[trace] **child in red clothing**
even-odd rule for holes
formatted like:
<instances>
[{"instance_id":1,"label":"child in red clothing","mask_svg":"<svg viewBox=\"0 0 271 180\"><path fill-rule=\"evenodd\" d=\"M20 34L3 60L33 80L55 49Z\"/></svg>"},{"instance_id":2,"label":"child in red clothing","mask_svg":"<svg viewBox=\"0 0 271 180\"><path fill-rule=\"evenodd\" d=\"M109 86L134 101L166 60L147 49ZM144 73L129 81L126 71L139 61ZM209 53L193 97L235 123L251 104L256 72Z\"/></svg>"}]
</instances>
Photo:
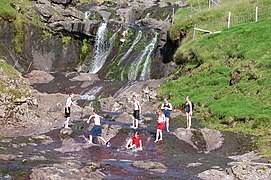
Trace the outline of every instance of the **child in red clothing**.
<instances>
[{"instance_id":1,"label":"child in red clothing","mask_svg":"<svg viewBox=\"0 0 271 180\"><path fill-rule=\"evenodd\" d=\"M135 132L134 138L133 136L131 140L130 138L125 147L127 149L137 148L136 149L142 150L142 140L139 136L139 133L137 132Z\"/></svg>"}]
</instances>

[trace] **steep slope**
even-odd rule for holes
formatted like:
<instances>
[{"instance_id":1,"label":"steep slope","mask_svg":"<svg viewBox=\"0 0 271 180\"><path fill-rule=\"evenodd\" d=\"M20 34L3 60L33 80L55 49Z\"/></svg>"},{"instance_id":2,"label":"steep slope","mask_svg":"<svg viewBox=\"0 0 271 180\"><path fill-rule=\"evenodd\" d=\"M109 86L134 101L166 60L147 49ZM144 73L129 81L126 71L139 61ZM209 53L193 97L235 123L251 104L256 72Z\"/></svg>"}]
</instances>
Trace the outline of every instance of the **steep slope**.
<instances>
[{"instance_id":1,"label":"steep slope","mask_svg":"<svg viewBox=\"0 0 271 180\"><path fill-rule=\"evenodd\" d=\"M161 88L160 93L161 96L170 96L174 105L185 103L185 96L190 96L195 105L195 116L205 122L206 124L229 130L243 132L255 135L260 135L258 141L261 152L270 157L271 153L271 148L265 145L270 143L270 133L271 121L270 117L271 113L270 108L271 97L270 93L271 89L270 80L271 55L270 54L271 40L270 36L271 20L267 18L262 18L259 22L247 23L228 29L223 29L220 34L206 35L197 36L195 40L189 39L189 30L186 29L189 23L182 22L184 26L179 26L179 31L187 34L181 45L174 56L175 62L180 66L177 70ZM172 27L172 34L176 34L177 27ZM202 17L202 22L209 23L211 22ZM203 12L197 12L200 14L195 14L199 21L199 15ZM212 15L212 10L204 12Z\"/></svg>"}]
</instances>

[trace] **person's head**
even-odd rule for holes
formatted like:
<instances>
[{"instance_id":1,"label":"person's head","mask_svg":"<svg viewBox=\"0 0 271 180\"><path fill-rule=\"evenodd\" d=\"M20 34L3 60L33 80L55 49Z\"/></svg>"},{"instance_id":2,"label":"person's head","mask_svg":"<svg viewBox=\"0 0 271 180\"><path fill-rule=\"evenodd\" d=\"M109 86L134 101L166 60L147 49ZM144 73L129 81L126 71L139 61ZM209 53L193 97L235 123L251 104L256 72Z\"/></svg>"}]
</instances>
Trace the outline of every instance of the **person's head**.
<instances>
[{"instance_id":1,"label":"person's head","mask_svg":"<svg viewBox=\"0 0 271 180\"><path fill-rule=\"evenodd\" d=\"M168 103L168 99L166 97L164 100L165 105L166 104Z\"/></svg>"},{"instance_id":2,"label":"person's head","mask_svg":"<svg viewBox=\"0 0 271 180\"><path fill-rule=\"evenodd\" d=\"M136 99L136 95L133 95L132 98L133 101L137 100Z\"/></svg>"},{"instance_id":3,"label":"person's head","mask_svg":"<svg viewBox=\"0 0 271 180\"><path fill-rule=\"evenodd\" d=\"M95 115L96 113L94 109L91 111L91 115Z\"/></svg>"},{"instance_id":4,"label":"person's head","mask_svg":"<svg viewBox=\"0 0 271 180\"><path fill-rule=\"evenodd\" d=\"M139 137L139 132L137 130L134 135L136 138Z\"/></svg>"},{"instance_id":5,"label":"person's head","mask_svg":"<svg viewBox=\"0 0 271 180\"><path fill-rule=\"evenodd\" d=\"M158 109L156 112L158 116L161 116L163 113L161 109Z\"/></svg>"},{"instance_id":6,"label":"person's head","mask_svg":"<svg viewBox=\"0 0 271 180\"><path fill-rule=\"evenodd\" d=\"M69 93L69 95L72 99L74 97L74 93Z\"/></svg>"},{"instance_id":7,"label":"person's head","mask_svg":"<svg viewBox=\"0 0 271 180\"><path fill-rule=\"evenodd\" d=\"M190 102L190 97L188 95L186 98L187 103L189 100Z\"/></svg>"}]
</instances>

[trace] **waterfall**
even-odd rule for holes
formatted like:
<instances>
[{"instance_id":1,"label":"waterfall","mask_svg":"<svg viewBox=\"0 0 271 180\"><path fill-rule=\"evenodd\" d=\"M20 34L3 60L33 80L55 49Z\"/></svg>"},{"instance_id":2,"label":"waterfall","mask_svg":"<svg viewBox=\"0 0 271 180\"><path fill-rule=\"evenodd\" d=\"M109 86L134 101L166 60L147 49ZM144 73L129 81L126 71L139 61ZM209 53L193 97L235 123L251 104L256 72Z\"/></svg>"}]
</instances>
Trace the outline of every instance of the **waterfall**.
<instances>
[{"instance_id":1,"label":"waterfall","mask_svg":"<svg viewBox=\"0 0 271 180\"><path fill-rule=\"evenodd\" d=\"M149 12L148 12L145 17L144 19L149 19L151 13Z\"/></svg>"},{"instance_id":2,"label":"waterfall","mask_svg":"<svg viewBox=\"0 0 271 180\"><path fill-rule=\"evenodd\" d=\"M143 52L140 57L135 60L132 64L129 71L128 80L136 80L139 69L141 64L143 63L144 57L146 57L144 64L143 69L140 76L140 79L145 79L149 78L150 74L150 69L151 55L155 47L157 40L158 33L155 33L155 37L154 37L149 45L145 47L144 51Z\"/></svg>"},{"instance_id":3,"label":"waterfall","mask_svg":"<svg viewBox=\"0 0 271 180\"><path fill-rule=\"evenodd\" d=\"M155 36L152 41L150 45L149 46L150 49L146 59L144 63L143 69L140 76L140 80L143 80L150 79L150 75L151 63L151 56L152 52L155 47L155 45L157 41L158 33L155 33Z\"/></svg>"},{"instance_id":4,"label":"waterfall","mask_svg":"<svg viewBox=\"0 0 271 180\"><path fill-rule=\"evenodd\" d=\"M139 31L139 32L132 45L122 58L120 60L118 63L119 66L123 61L123 60L127 58L134 48L134 46L138 43L142 36L142 31Z\"/></svg>"},{"instance_id":5,"label":"waterfall","mask_svg":"<svg viewBox=\"0 0 271 180\"><path fill-rule=\"evenodd\" d=\"M84 14L85 19L88 19L90 14L89 10L88 12L87 10Z\"/></svg>"},{"instance_id":6,"label":"waterfall","mask_svg":"<svg viewBox=\"0 0 271 180\"><path fill-rule=\"evenodd\" d=\"M106 26L107 28L107 23L101 23L101 24L97 32L97 34L95 40L94 51L94 55L92 61L92 66L90 72L91 73L95 74L96 73L101 69L105 62L109 54L113 47L113 45L116 35L116 33L114 33L107 43L107 41L106 37L107 33L106 33L107 31Z\"/></svg>"}]
</instances>

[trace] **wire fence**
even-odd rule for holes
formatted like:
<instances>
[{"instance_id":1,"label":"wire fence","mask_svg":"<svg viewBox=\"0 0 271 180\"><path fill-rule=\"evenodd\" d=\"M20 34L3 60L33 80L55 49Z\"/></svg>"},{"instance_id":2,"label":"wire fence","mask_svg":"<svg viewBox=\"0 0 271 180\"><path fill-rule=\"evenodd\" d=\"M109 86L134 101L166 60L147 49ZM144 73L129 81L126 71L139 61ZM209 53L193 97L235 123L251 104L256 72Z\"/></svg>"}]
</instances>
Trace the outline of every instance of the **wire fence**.
<instances>
[{"instance_id":1,"label":"wire fence","mask_svg":"<svg viewBox=\"0 0 271 180\"><path fill-rule=\"evenodd\" d=\"M211 18L207 16L206 19L200 20L194 20L195 24L194 23L194 27L188 34L188 39L195 39L196 34L198 35L203 33L207 33L211 34L216 33L220 33L222 30L244 24L256 22L265 19L271 19L271 6L265 6L267 7L261 6L252 6L248 8L250 9L241 9L244 11L236 11L236 9L233 11L219 11L218 16L219 17L213 17ZM185 18L189 19L198 18L200 17L194 17L192 13L191 15L190 15ZM201 10L208 12L207 8L205 10ZM196 33L199 32L199 31L202 33Z\"/></svg>"}]
</instances>

